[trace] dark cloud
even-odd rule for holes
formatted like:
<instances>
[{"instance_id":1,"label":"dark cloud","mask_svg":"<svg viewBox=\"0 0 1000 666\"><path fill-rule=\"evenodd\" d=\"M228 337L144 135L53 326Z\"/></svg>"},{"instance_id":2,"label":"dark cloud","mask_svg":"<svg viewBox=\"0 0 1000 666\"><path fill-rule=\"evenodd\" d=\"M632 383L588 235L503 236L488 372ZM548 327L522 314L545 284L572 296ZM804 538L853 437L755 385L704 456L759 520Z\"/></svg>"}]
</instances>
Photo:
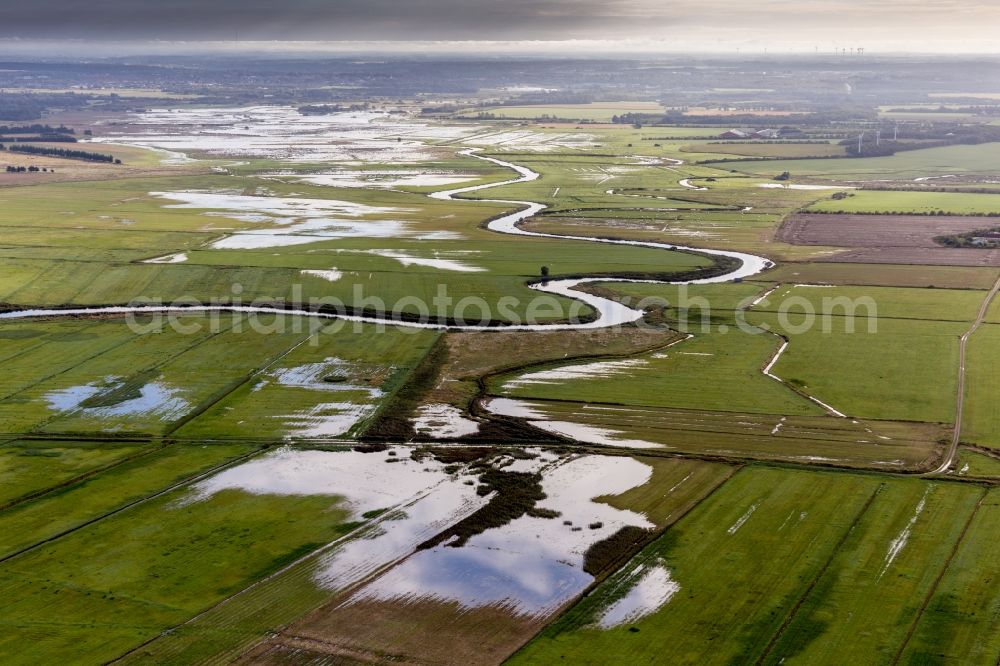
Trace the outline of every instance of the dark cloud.
<instances>
[{"instance_id":1,"label":"dark cloud","mask_svg":"<svg viewBox=\"0 0 1000 666\"><path fill-rule=\"evenodd\" d=\"M0 36L30 38L190 39L195 40L231 39L238 31L241 38L267 40L477 39L542 38L583 32L592 33L602 25L621 25L630 19L615 10L616 1L576 0L494 0L486 3L469 0L26 0L15 4L12 0L2 0L7 7L0 9Z\"/></svg>"},{"instance_id":2,"label":"dark cloud","mask_svg":"<svg viewBox=\"0 0 1000 666\"><path fill-rule=\"evenodd\" d=\"M702 44L735 39L752 40L811 39L833 41L862 37L887 43L904 39L915 42L980 39L995 42L996 25L1000 24L1000 3L995 0L701 0L0 0L0 38L52 39L157 40L295 40L558 40L565 39L618 40L625 38L697 41Z\"/></svg>"}]
</instances>

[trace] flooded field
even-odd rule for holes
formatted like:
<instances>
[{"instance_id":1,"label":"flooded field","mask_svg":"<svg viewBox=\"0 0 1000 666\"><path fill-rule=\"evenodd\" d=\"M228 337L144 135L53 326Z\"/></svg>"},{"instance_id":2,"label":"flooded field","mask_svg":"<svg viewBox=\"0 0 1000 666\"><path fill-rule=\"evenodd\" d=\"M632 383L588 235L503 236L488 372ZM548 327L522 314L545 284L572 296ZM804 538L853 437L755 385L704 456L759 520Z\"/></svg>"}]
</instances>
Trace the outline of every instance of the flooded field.
<instances>
[{"instance_id":1,"label":"flooded field","mask_svg":"<svg viewBox=\"0 0 1000 666\"><path fill-rule=\"evenodd\" d=\"M294 172L278 173L276 177L288 180L336 188L381 188L390 189L412 187L439 187L459 184L478 179L475 175L450 172L439 172L415 170L356 170L345 169L335 171L311 173L305 176Z\"/></svg>"},{"instance_id":2,"label":"flooded field","mask_svg":"<svg viewBox=\"0 0 1000 666\"><path fill-rule=\"evenodd\" d=\"M125 381L119 378L109 377L98 382L56 390L45 395L45 399L52 410L59 412L69 412L80 410L89 416L96 417L136 416L145 415L166 418L178 415L190 409L190 404L181 397L182 392L181 388L168 386L160 382L151 382L127 391Z\"/></svg>"},{"instance_id":3,"label":"flooded field","mask_svg":"<svg viewBox=\"0 0 1000 666\"><path fill-rule=\"evenodd\" d=\"M501 527L476 535L457 548L447 543L416 553L386 574L366 586L346 601L348 605L363 601L398 602L432 600L439 602L455 601L461 609L493 606L507 610L515 615L542 616L550 614L581 592L593 579L583 568L585 554L592 545L609 537L627 526L648 529L654 526L641 515L593 502L593 498L604 495L617 495L647 482L651 475L651 468L631 459L587 456L551 463L541 460L542 488L545 498L535 505L535 509L553 514L546 517L522 516Z\"/></svg>"},{"instance_id":4,"label":"flooded field","mask_svg":"<svg viewBox=\"0 0 1000 666\"><path fill-rule=\"evenodd\" d=\"M635 568L621 585L626 591L624 595L608 606L599 619L600 628L607 629L633 623L660 610L682 587L671 578L670 570L661 562L653 565L641 565Z\"/></svg>"},{"instance_id":5,"label":"flooded field","mask_svg":"<svg viewBox=\"0 0 1000 666\"><path fill-rule=\"evenodd\" d=\"M344 112L321 116L302 115L293 107L269 106L251 106L240 108L216 109L153 109L130 116L127 131L111 129L96 141L156 148L169 151L168 160L193 153L203 154L210 157L263 158L305 163L340 162L348 164L375 163L395 164L425 161L434 157L427 144L436 140L456 139L475 131L476 127L436 125L398 120L383 112Z\"/></svg>"},{"instance_id":6,"label":"flooded field","mask_svg":"<svg viewBox=\"0 0 1000 666\"><path fill-rule=\"evenodd\" d=\"M154 196L182 203L165 204L167 208L203 210L205 215L224 217L255 226L250 229L227 235L211 244L210 248L232 250L290 246L341 238L385 238L404 237L427 238L427 235L414 232L410 229L411 224L404 220L388 219L383 217L405 216L413 210L385 207L377 207L343 201L271 196L255 196L217 191L185 191L181 192L151 192ZM431 233L432 238L442 238L441 233ZM375 216L379 219L366 219Z\"/></svg>"}]
</instances>

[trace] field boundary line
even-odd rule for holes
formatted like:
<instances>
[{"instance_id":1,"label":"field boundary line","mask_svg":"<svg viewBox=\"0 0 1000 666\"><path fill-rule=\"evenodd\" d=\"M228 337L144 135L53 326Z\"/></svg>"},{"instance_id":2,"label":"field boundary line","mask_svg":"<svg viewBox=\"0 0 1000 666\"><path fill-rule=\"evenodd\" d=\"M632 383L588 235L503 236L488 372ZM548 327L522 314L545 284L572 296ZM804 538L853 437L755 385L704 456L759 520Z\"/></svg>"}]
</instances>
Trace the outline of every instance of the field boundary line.
<instances>
[{"instance_id":1,"label":"field boundary line","mask_svg":"<svg viewBox=\"0 0 1000 666\"><path fill-rule=\"evenodd\" d=\"M969 444L963 444L963 448L967 449L974 453L988 457L996 460L1000 460L1000 450L992 449L981 446Z\"/></svg>"},{"instance_id":2,"label":"field boundary line","mask_svg":"<svg viewBox=\"0 0 1000 666\"><path fill-rule=\"evenodd\" d=\"M428 387L416 387L420 394L413 409L407 409L404 391L419 382L419 376L415 377L422 369L424 365L435 358L435 354L443 353L446 361L448 352L446 336L448 331L442 331L423 355L408 368L398 384L392 391L384 395L381 404L370 414L356 423L348 432L354 430L356 441L385 441L376 436L368 436L371 432L376 430L384 423L386 414L396 411L406 412L405 417L412 423L412 417L428 391ZM438 372L433 375L435 387L438 383ZM405 438L407 442L412 441L413 437L400 437L401 440ZM438 369L444 364L436 364Z\"/></svg>"},{"instance_id":3,"label":"field boundary line","mask_svg":"<svg viewBox=\"0 0 1000 666\"><path fill-rule=\"evenodd\" d=\"M778 349L767 360L761 370L763 375L776 381L794 393L819 406L830 416L845 418L848 416L804 390L785 380L772 372L773 368L790 345L790 341L788 337L765 328L754 326L757 330L771 334L780 341ZM758 305L766 301L768 297L782 287L783 283L777 282L748 304L734 308L733 312L771 312L766 310L752 310Z\"/></svg>"},{"instance_id":4,"label":"field boundary line","mask_svg":"<svg viewBox=\"0 0 1000 666\"><path fill-rule=\"evenodd\" d=\"M169 447L171 443L149 441L150 448L144 448L134 454L80 474L57 484L16 498L0 506L0 513L32 501L44 498L51 493L64 490L81 482L109 471L126 464L163 450ZM13 442L4 444L4 449L9 444L16 443L17 439Z\"/></svg>"},{"instance_id":5,"label":"field boundary line","mask_svg":"<svg viewBox=\"0 0 1000 666\"><path fill-rule=\"evenodd\" d=\"M870 264L854 262L826 262L815 260L811 261L803 260L782 261L781 268L808 265L817 265L821 267L851 266L860 267L870 266L905 268L912 268L915 264ZM821 284L839 288L873 287L891 289L929 289L927 285L911 285L890 284L873 282L869 284L854 282L845 282L831 283L813 281L812 284ZM936 291L989 291L989 284L976 287L951 287L933 286ZM993 267L972 266L930 265L926 268L951 269L967 269L971 271L985 271ZM758 284L768 282L761 276L759 279L747 279L743 282Z\"/></svg>"},{"instance_id":6,"label":"field boundary line","mask_svg":"<svg viewBox=\"0 0 1000 666\"><path fill-rule=\"evenodd\" d=\"M969 319L941 319L922 317L904 317L880 315L879 320L915 322L936 323L968 323ZM851 315L836 313L824 313L823 316L840 319L849 319ZM755 309L754 312L764 314L781 314L780 310ZM822 286L839 287L842 285L822 285L816 282L814 286ZM909 287L888 287L896 289L909 289ZM983 290L950 290L953 291L985 291ZM851 288L849 284L844 287ZM940 291L944 291L943 287Z\"/></svg>"},{"instance_id":7,"label":"field boundary line","mask_svg":"<svg viewBox=\"0 0 1000 666\"><path fill-rule=\"evenodd\" d=\"M23 356L35 351L49 343L50 341L44 339L29 347L16 352L8 356L0 357L0 363L4 363L15 360ZM92 322L95 324L98 322Z\"/></svg>"},{"instance_id":8,"label":"field boundary line","mask_svg":"<svg viewBox=\"0 0 1000 666\"><path fill-rule=\"evenodd\" d=\"M121 341L102 349L84 358L64 369L53 373L39 380L29 384L15 391L0 398L0 403L3 403L12 398L45 382L78 368L84 364L112 351L124 346L134 341L134 337L127 337ZM95 321L92 325L97 325L100 321Z\"/></svg>"},{"instance_id":9,"label":"field boundary line","mask_svg":"<svg viewBox=\"0 0 1000 666\"><path fill-rule=\"evenodd\" d=\"M228 387L223 387L217 397L213 398L210 396L208 400L178 420L165 431L164 436L169 436L201 416L214 406L218 404L242 386L249 382L256 376L268 369L286 357L311 339L315 335L310 333L275 356L266 359L264 364L251 370L247 375L233 380Z\"/></svg>"},{"instance_id":10,"label":"field boundary line","mask_svg":"<svg viewBox=\"0 0 1000 666\"><path fill-rule=\"evenodd\" d=\"M773 368L790 345L790 340L783 335L770 331L766 331L780 340L779 346L761 370L764 375L776 381L793 392L817 405L821 408L830 416L838 418L848 418L846 414L841 412L823 401L780 377L772 372Z\"/></svg>"},{"instance_id":11,"label":"field boundary line","mask_svg":"<svg viewBox=\"0 0 1000 666\"><path fill-rule=\"evenodd\" d=\"M877 497L886 486L884 481L877 486L833 547L826 561L803 592L800 598L790 610L782 624L774 634L761 654L755 661L755 666L761 666L770 655L776 645L803 605L808 599L818 583L828 570L834 560L840 552L842 547L850 537Z\"/></svg>"},{"instance_id":12,"label":"field boundary line","mask_svg":"<svg viewBox=\"0 0 1000 666\"><path fill-rule=\"evenodd\" d=\"M42 546L139 505L201 480L269 450L272 446L265 446L257 448L250 452L224 462L197 474L177 482L150 495L138 498L123 505L45 538L30 545L0 556L0 563L4 563Z\"/></svg>"},{"instance_id":13,"label":"field boundary line","mask_svg":"<svg viewBox=\"0 0 1000 666\"><path fill-rule=\"evenodd\" d=\"M962 530L943 565L934 580L914 618L903 641L890 664L894 666L899 663L905 650L913 636L929 604L952 563L960 548L964 543L973 521L978 514L989 493L988 489L984 488L978 501L966 520Z\"/></svg>"}]
</instances>

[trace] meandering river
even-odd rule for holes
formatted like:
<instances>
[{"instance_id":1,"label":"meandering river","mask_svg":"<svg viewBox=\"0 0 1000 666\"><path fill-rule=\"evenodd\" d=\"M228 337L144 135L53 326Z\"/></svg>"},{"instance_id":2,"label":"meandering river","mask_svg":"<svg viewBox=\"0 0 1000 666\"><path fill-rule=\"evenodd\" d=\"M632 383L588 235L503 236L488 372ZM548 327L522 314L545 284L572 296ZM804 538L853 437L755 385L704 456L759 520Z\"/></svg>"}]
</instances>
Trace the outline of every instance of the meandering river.
<instances>
[{"instance_id":1,"label":"meandering river","mask_svg":"<svg viewBox=\"0 0 1000 666\"><path fill-rule=\"evenodd\" d=\"M478 199L485 202L506 204L519 207L518 211L497 218L488 224L488 229L498 233L545 238L642 247L676 251L689 251L739 260L739 267L728 273L708 278L675 281L663 280L630 280L611 277L607 275L569 279L555 279L530 285L532 289L581 301L595 310L598 315L590 321L543 324L514 324L503 326L469 325L406 321L391 317L364 316L262 306L223 305L184 307L158 306L121 306L45 309L28 309L0 313L0 320L97 315L151 314L174 312L232 312L254 314L286 314L298 316L394 325L418 328L472 331L477 330L579 330L612 327L634 322L642 318L643 311L603 297L579 291L581 285L599 282L634 282L672 284L697 284L720 283L753 276L771 266L771 262L763 257L745 253L704 248L697 248L650 241L635 241L534 232L522 229L518 224L547 208L543 203L514 200ZM492 157L478 155L472 148L461 153L508 168L517 173L517 177L506 181L469 186L430 193L431 198L442 200L455 200L457 196L501 186L534 181L541 175L527 167Z\"/></svg>"}]
</instances>

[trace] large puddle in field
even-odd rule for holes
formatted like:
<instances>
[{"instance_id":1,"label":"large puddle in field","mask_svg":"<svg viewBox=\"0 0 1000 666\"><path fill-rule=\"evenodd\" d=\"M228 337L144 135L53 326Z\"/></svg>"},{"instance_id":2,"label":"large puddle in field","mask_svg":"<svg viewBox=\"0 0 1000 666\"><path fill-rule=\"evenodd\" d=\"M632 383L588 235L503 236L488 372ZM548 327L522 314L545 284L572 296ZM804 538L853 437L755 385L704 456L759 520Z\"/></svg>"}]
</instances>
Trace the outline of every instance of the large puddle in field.
<instances>
[{"instance_id":1,"label":"large puddle in field","mask_svg":"<svg viewBox=\"0 0 1000 666\"><path fill-rule=\"evenodd\" d=\"M429 456L411 457L412 449L397 446L374 452L306 450L283 448L216 474L193 485L188 494L180 499L178 505L208 500L217 493L235 490L262 495L283 495L288 496L325 495L350 512L349 521L367 521L363 527L346 537L330 543L318 552L311 576L317 585L330 590L340 590L357 583L413 553L419 545L485 505L490 498L477 495L475 478L462 471L446 470L446 465Z\"/></svg>"},{"instance_id":2,"label":"large puddle in field","mask_svg":"<svg viewBox=\"0 0 1000 666\"><path fill-rule=\"evenodd\" d=\"M320 361L289 367L277 368L266 372L251 390L260 391L273 381L282 386L328 391L354 391L366 393L369 398L376 399L383 396L381 388L363 385L349 380L356 370L353 363L334 357L330 357Z\"/></svg>"},{"instance_id":3,"label":"large puddle in field","mask_svg":"<svg viewBox=\"0 0 1000 666\"><path fill-rule=\"evenodd\" d=\"M527 373L505 382L503 388L508 390L524 387L530 385L557 385L569 380L602 379L615 377L629 372L635 369L648 366L648 362L643 359L626 359L614 361L604 361L565 366Z\"/></svg>"},{"instance_id":4,"label":"large puddle in field","mask_svg":"<svg viewBox=\"0 0 1000 666\"><path fill-rule=\"evenodd\" d=\"M428 436L434 439L449 439L473 435L479 431L479 422L466 417L463 411L450 404L426 404L419 407L412 419L413 428L419 434Z\"/></svg>"},{"instance_id":5,"label":"large puddle in field","mask_svg":"<svg viewBox=\"0 0 1000 666\"><path fill-rule=\"evenodd\" d=\"M317 437L333 437L343 435L361 421L374 413L378 406L377 400L384 396L380 385L368 384L359 369L353 363L334 357L319 361L295 366L272 369L262 374L251 389L255 393L266 389L273 384L282 387L340 395L338 400L330 402L320 402L300 411L273 416L281 420L288 437L312 438Z\"/></svg>"},{"instance_id":6,"label":"large puddle in field","mask_svg":"<svg viewBox=\"0 0 1000 666\"><path fill-rule=\"evenodd\" d=\"M630 458L591 455L555 461L543 469L542 485L546 498L537 503L537 508L558 512L558 517L548 518L522 516L501 527L490 529L472 537L460 548L444 544L415 553L352 595L344 604L366 601L425 601L456 602L466 609L488 606L498 607L516 615L534 617L549 615L581 593L595 579L583 570L584 555L592 545L611 536L627 525L647 529L655 527L641 514L593 501L595 497L620 494L648 482L653 471L649 466Z\"/></svg>"},{"instance_id":7,"label":"large puddle in field","mask_svg":"<svg viewBox=\"0 0 1000 666\"><path fill-rule=\"evenodd\" d=\"M489 464L504 471L540 473L544 497L535 508L551 512L552 517L521 516L504 525L474 535L460 548L446 542L422 551L417 547L487 504L493 495L478 495L476 477L463 468L457 470L429 456L410 457L414 450L396 445L379 452L301 450L285 447L218 473L193 485L178 505L208 500L217 493L235 490L262 495L326 495L350 512L350 520L369 519L366 525L346 539L333 542L319 555L311 577L320 587L339 591L379 573L344 602L430 600L458 602L464 608L496 606L525 617L549 615L581 593L594 579L582 569L587 549L630 525L644 530L655 527L644 515L594 501L596 497L617 495L649 482L653 468L632 458L594 455L572 456L530 448L511 456L497 454Z\"/></svg>"},{"instance_id":8,"label":"large puddle in field","mask_svg":"<svg viewBox=\"0 0 1000 666\"><path fill-rule=\"evenodd\" d=\"M434 251L432 257L419 257L408 251L385 249L374 249L361 252L395 260L405 267L414 266L422 266L435 268L441 270L460 272L484 272L486 269L467 263L462 258L476 251Z\"/></svg>"},{"instance_id":9,"label":"large puddle in field","mask_svg":"<svg viewBox=\"0 0 1000 666\"><path fill-rule=\"evenodd\" d=\"M191 406L181 395L180 389L158 381L149 382L120 397L119 401L111 398L100 401L101 396L112 396L123 389L124 379L109 377L104 379L86 384L55 390L45 394L44 398L51 410L65 413L78 411L82 416L102 418L127 417L152 417L162 419L167 419L179 416L188 410Z\"/></svg>"},{"instance_id":10,"label":"large puddle in field","mask_svg":"<svg viewBox=\"0 0 1000 666\"><path fill-rule=\"evenodd\" d=\"M372 206L353 202L325 199L274 196L263 194L250 195L226 191L184 190L169 192L151 192L151 195L181 202L165 206L170 208L224 211L220 215L248 222L267 222L272 224L287 225L306 219L327 219L333 216L356 218L369 215L381 215L394 213L413 212L413 209Z\"/></svg>"},{"instance_id":11,"label":"large puddle in field","mask_svg":"<svg viewBox=\"0 0 1000 666\"><path fill-rule=\"evenodd\" d=\"M328 495L342 498L344 506L350 510L352 519L359 519L367 512L395 507L429 490L448 478L443 465L432 459L416 461L410 457L410 448L392 447L383 452L302 450L290 448L282 448L252 461L230 468L193 485L185 502L201 501L225 490L237 490L260 495Z\"/></svg>"},{"instance_id":12,"label":"large puddle in field","mask_svg":"<svg viewBox=\"0 0 1000 666\"><path fill-rule=\"evenodd\" d=\"M672 579L670 571L662 561L654 564L641 564L631 571L618 585L616 591L627 588L627 592L609 605L599 616L598 625L604 629L608 629L634 622L657 611L668 602L680 589L679 583Z\"/></svg>"},{"instance_id":13,"label":"large puddle in field","mask_svg":"<svg viewBox=\"0 0 1000 666\"><path fill-rule=\"evenodd\" d=\"M622 432L607 428L572 422L551 419L530 403L514 399L493 397L489 399L483 407L495 415L524 419L533 426L545 431L581 442L600 445L639 449L666 448L662 444L624 437Z\"/></svg>"},{"instance_id":14,"label":"large puddle in field","mask_svg":"<svg viewBox=\"0 0 1000 666\"><path fill-rule=\"evenodd\" d=\"M318 585L328 590L341 590L412 554L420 544L432 538L460 520L486 505L490 498L477 495L474 485L464 483L461 476L442 479L433 486L381 516L355 538L341 543L322 557L313 578Z\"/></svg>"}]
</instances>

